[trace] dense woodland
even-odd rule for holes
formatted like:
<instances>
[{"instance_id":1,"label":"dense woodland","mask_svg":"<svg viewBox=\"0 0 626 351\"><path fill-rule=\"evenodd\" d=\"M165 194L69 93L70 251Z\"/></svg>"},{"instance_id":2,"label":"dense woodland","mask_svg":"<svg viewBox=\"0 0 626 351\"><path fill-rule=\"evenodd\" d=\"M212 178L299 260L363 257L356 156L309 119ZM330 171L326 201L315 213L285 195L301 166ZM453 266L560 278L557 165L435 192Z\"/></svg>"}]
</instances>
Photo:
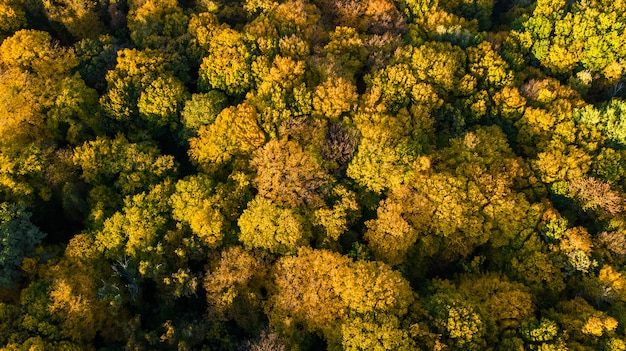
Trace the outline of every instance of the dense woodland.
<instances>
[{"instance_id":1,"label":"dense woodland","mask_svg":"<svg viewBox=\"0 0 626 351\"><path fill-rule=\"evenodd\" d=\"M0 0L0 349L5 350L516 350L626 350L626 1L622 0L77 0Z\"/></svg>"}]
</instances>

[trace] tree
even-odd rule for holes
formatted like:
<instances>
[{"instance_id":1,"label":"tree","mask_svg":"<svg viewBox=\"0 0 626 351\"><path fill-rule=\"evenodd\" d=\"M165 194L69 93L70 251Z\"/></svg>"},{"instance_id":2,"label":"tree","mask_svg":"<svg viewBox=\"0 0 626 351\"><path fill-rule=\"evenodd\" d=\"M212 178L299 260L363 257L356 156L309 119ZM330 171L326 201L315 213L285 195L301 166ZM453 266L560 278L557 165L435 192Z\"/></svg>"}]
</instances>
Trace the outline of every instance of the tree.
<instances>
[{"instance_id":1,"label":"tree","mask_svg":"<svg viewBox=\"0 0 626 351\"><path fill-rule=\"evenodd\" d=\"M181 121L185 127L195 131L199 130L203 126L207 126L213 123L220 112L228 106L227 97L221 91L213 90L203 94L194 94L185 102L185 106L181 113Z\"/></svg>"},{"instance_id":2,"label":"tree","mask_svg":"<svg viewBox=\"0 0 626 351\"><path fill-rule=\"evenodd\" d=\"M298 325L303 325L306 330L312 332L320 332L330 344L341 344L341 324L351 316L378 315L388 314L392 316L403 316L407 311L408 306L413 302L413 295L407 281L396 272L380 262L352 261L346 257L329 251L301 248L296 256L282 258L278 261L272 273L276 291L269 298L269 311L270 324L280 328L285 335L293 334L298 331ZM348 323L345 330L347 336L352 332ZM380 329L389 328L389 325L383 324Z\"/></svg>"},{"instance_id":3,"label":"tree","mask_svg":"<svg viewBox=\"0 0 626 351\"><path fill-rule=\"evenodd\" d=\"M80 62L78 68L79 73L88 86L95 88L99 92L106 90L106 83L105 76L108 70L115 66L117 53L117 47L120 43L113 36L107 35L102 35L94 39L82 39L74 44L74 50Z\"/></svg>"},{"instance_id":4,"label":"tree","mask_svg":"<svg viewBox=\"0 0 626 351\"><path fill-rule=\"evenodd\" d=\"M509 69L508 65L492 47L490 43L485 41L474 47L466 48L468 63L468 71L476 77L478 81L479 88L488 89L499 89L513 84L513 74Z\"/></svg>"},{"instance_id":5,"label":"tree","mask_svg":"<svg viewBox=\"0 0 626 351\"><path fill-rule=\"evenodd\" d=\"M0 65L4 68L0 85L0 111L3 115L0 130L2 134L1 143L23 146L31 142L66 142L75 143L84 140L91 130L99 130L97 95L93 89L88 88L78 74L71 74L72 69L79 64L73 50L55 46L49 33L32 30L21 30L5 40L0 47Z\"/></svg>"},{"instance_id":6,"label":"tree","mask_svg":"<svg viewBox=\"0 0 626 351\"><path fill-rule=\"evenodd\" d=\"M375 350L379 351L388 350L403 350L401 351L415 350L416 346L406 330L402 329L400 325L400 321L396 316L383 314L378 316L369 315L352 318L341 325L342 341L341 346L343 350L357 351L358 350Z\"/></svg>"},{"instance_id":7,"label":"tree","mask_svg":"<svg viewBox=\"0 0 626 351\"><path fill-rule=\"evenodd\" d=\"M610 142L620 145L626 144L626 124L622 117L626 109L626 104L622 100L614 99L598 108L588 105L578 109L574 110L572 118L581 123L590 127L595 127L607 137Z\"/></svg>"},{"instance_id":8,"label":"tree","mask_svg":"<svg viewBox=\"0 0 626 351\"><path fill-rule=\"evenodd\" d=\"M279 126L291 117L299 117L310 114L312 97L304 82L305 63L301 61L296 61L288 57L276 56L270 66L263 70L258 79L258 86L256 92L248 94L247 100L259 110L259 125L270 137L277 138Z\"/></svg>"},{"instance_id":9,"label":"tree","mask_svg":"<svg viewBox=\"0 0 626 351\"><path fill-rule=\"evenodd\" d=\"M160 242L167 231L170 221L169 214L171 210L168 201L173 187L168 181L151 187L149 191L125 197L123 208L104 221L102 229L95 234L95 245L108 259L118 259L125 256L138 259L144 259L146 266L157 266L159 262L149 257L159 253ZM150 271L145 267L139 271L145 273Z\"/></svg>"},{"instance_id":10,"label":"tree","mask_svg":"<svg viewBox=\"0 0 626 351\"><path fill-rule=\"evenodd\" d=\"M123 49L117 52L117 63L114 69L108 71L106 75L107 91L100 99L101 104L108 116L112 118L113 126L140 136L148 129L153 134L159 135L164 132L164 127L173 125L179 118L178 114L182 109L188 94L183 83L176 75L181 73L171 55L150 49L140 51L136 49Z\"/></svg>"},{"instance_id":11,"label":"tree","mask_svg":"<svg viewBox=\"0 0 626 351\"><path fill-rule=\"evenodd\" d=\"M149 0L147 1L134 1L130 2L130 9L128 15L128 26L131 38L136 45L142 49L148 48L159 49L172 45L172 42L181 38L187 29L188 19L183 10L176 1L157 1Z\"/></svg>"},{"instance_id":12,"label":"tree","mask_svg":"<svg viewBox=\"0 0 626 351\"><path fill-rule=\"evenodd\" d=\"M459 293L452 290L443 289L430 296L425 304L425 308L428 312L432 320L432 324L436 331L442 334L444 343L451 347L461 350L476 350L483 349L486 345L484 340L486 331L486 321L479 308L475 303Z\"/></svg>"},{"instance_id":13,"label":"tree","mask_svg":"<svg viewBox=\"0 0 626 351\"><path fill-rule=\"evenodd\" d=\"M21 28L26 24L26 18L24 9L23 9L21 1L3 0L0 4L0 39L5 35L9 35Z\"/></svg>"},{"instance_id":14,"label":"tree","mask_svg":"<svg viewBox=\"0 0 626 351\"><path fill-rule=\"evenodd\" d=\"M214 123L205 126L201 126L198 132L198 136L189 140L190 146L189 154L192 160L198 163L202 169L207 171L214 170L221 165L236 157L248 155L264 144L266 138L264 133L259 127L257 123L257 112L254 107L246 103L224 109L218 114Z\"/></svg>"},{"instance_id":15,"label":"tree","mask_svg":"<svg viewBox=\"0 0 626 351\"><path fill-rule=\"evenodd\" d=\"M254 49L250 44L245 41L245 37L237 31L227 28L216 29L208 47L208 54L202 59L202 63L200 67L198 83L198 90L204 92L214 89L220 90L229 95L236 96L242 96L252 87L253 81L251 67L254 57Z\"/></svg>"},{"instance_id":16,"label":"tree","mask_svg":"<svg viewBox=\"0 0 626 351\"><path fill-rule=\"evenodd\" d=\"M267 199L262 197L257 197L248 203L248 207L243 212L238 221L240 232L239 239L247 249L258 248L265 249L272 253L283 255L296 252L297 248L308 244L311 233L302 215L291 209L277 206Z\"/></svg>"},{"instance_id":17,"label":"tree","mask_svg":"<svg viewBox=\"0 0 626 351\"><path fill-rule=\"evenodd\" d=\"M547 318L542 318L539 320L533 320L529 321L522 326L522 335L529 348L536 349L550 349L560 351L564 351L568 349L562 337L562 333L559 329L559 327L555 321Z\"/></svg>"},{"instance_id":18,"label":"tree","mask_svg":"<svg viewBox=\"0 0 626 351\"><path fill-rule=\"evenodd\" d=\"M447 259L468 255L478 246L488 243L495 247L505 246L519 234L528 230L533 230L538 224L541 208L538 204L531 204L523 193L519 193L511 188L529 186L530 169L512 152L504 135L498 127L483 127L462 137L450 140L450 146L440 151L435 159L417 158L413 165L414 171L407 181L409 187L397 189L380 207L376 221L369 222L367 235L384 259L399 261L418 237L423 252L433 256L437 252ZM404 206L408 201L412 206Z\"/></svg>"},{"instance_id":19,"label":"tree","mask_svg":"<svg viewBox=\"0 0 626 351\"><path fill-rule=\"evenodd\" d=\"M0 203L0 267L2 267L2 274L0 274L0 288L12 287L16 279L19 275L19 268L24 258L33 253L35 248L45 236L37 227L30 222L30 214L23 203L19 204L4 202Z\"/></svg>"},{"instance_id":20,"label":"tree","mask_svg":"<svg viewBox=\"0 0 626 351\"><path fill-rule=\"evenodd\" d=\"M324 205L323 199L329 180L328 176L313 157L306 153L297 143L283 139L269 141L266 145L254 152L250 164L257 172L253 182L259 194L273 201L278 205L293 207L306 206L314 208Z\"/></svg>"},{"instance_id":21,"label":"tree","mask_svg":"<svg viewBox=\"0 0 626 351\"><path fill-rule=\"evenodd\" d=\"M118 135L115 139L103 138L97 138L74 149L72 163L82 171L81 178L91 186L88 197L88 202L90 206L90 213L88 222L97 227L102 224L105 219L116 211L122 204L123 198L127 195L131 195L147 190L154 185L176 173L176 167L172 156L161 155L159 149L151 142L130 143L123 135Z\"/></svg>"},{"instance_id":22,"label":"tree","mask_svg":"<svg viewBox=\"0 0 626 351\"><path fill-rule=\"evenodd\" d=\"M403 263L408 252L416 242L420 233L431 219L434 212L427 199L407 186L399 186L391 189L389 197L382 202L377 209L377 216L375 220L370 220L365 223L368 229L364 236L377 259L382 260L390 264L395 265Z\"/></svg>"},{"instance_id":23,"label":"tree","mask_svg":"<svg viewBox=\"0 0 626 351\"><path fill-rule=\"evenodd\" d=\"M312 224L318 226L322 227L325 233L324 242L329 243L335 242L349 229L347 228L358 219L360 207L355 193L351 191L343 185L337 185L332 189L331 196L336 199L332 207L324 208L320 208L314 211L312 220Z\"/></svg>"},{"instance_id":24,"label":"tree","mask_svg":"<svg viewBox=\"0 0 626 351\"><path fill-rule=\"evenodd\" d=\"M434 86L438 94L454 92L469 93L467 86L465 75L466 53L458 46L443 42L438 42L430 41L421 46L413 48L409 51L410 57L410 66L417 80Z\"/></svg>"},{"instance_id":25,"label":"tree","mask_svg":"<svg viewBox=\"0 0 626 351\"><path fill-rule=\"evenodd\" d=\"M3 201L22 202L33 206L38 198L45 200L50 199L50 190L43 180L45 170L47 166L47 159L44 151L34 145L19 150L15 150L11 148L3 148L0 152L0 161L2 165L0 169L0 194Z\"/></svg>"},{"instance_id":26,"label":"tree","mask_svg":"<svg viewBox=\"0 0 626 351\"><path fill-rule=\"evenodd\" d=\"M334 79L329 78L314 90L313 107L315 113L332 121L339 121L341 116L349 113L355 111L358 96L356 92L356 87L348 81L341 78Z\"/></svg>"},{"instance_id":27,"label":"tree","mask_svg":"<svg viewBox=\"0 0 626 351\"><path fill-rule=\"evenodd\" d=\"M179 112L182 110L184 102L188 96L186 89L182 82L173 76L160 76L150 83L140 95L137 104L139 114L149 125L155 128L169 127L170 131L176 128L179 118Z\"/></svg>"},{"instance_id":28,"label":"tree","mask_svg":"<svg viewBox=\"0 0 626 351\"><path fill-rule=\"evenodd\" d=\"M624 37L623 29L626 19L623 14L624 4L615 5L604 1L587 2L583 1L576 2L570 9L566 1L553 2L549 1L539 1L536 6L531 17L523 24L524 32L530 34L532 45L530 49L535 58L549 71L558 74L569 74L585 69L600 73L609 81L615 83L621 73L614 74L623 70L619 61L623 59L623 53L619 50L621 41Z\"/></svg>"},{"instance_id":29,"label":"tree","mask_svg":"<svg viewBox=\"0 0 626 351\"><path fill-rule=\"evenodd\" d=\"M87 182L93 185L111 185L122 194L127 195L146 189L173 174L176 169L172 156L162 155L156 145L149 142L133 143L128 141L121 133L113 139L105 138L98 138L75 148L73 162L82 169L81 177Z\"/></svg>"},{"instance_id":30,"label":"tree","mask_svg":"<svg viewBox=\"0 0 626 351\"><path fill-rule=\"evenodd\" d=\"M354 116L354 121L361 135L358 150L348 166L347 175L369 190L379 193L388 188L400 185L412 172L411 165L415 158L428 147L421 136L421 116L411 113L420 111L402 109L395 114L391 114L386 112L358 113Z\"/></svg>"},{"instance_id":31,"label":"tree","mask_svg":"<svg viewBox=\"0 0 626 351\"><path fill-rule=\"evenodd\" d=\"M84 38L95 39L106 31L104 24L100 17L104 11L104 4L96 0L83 1L61 0L46 0L42 2L45 13L49 20L61 23L70 34L76 39L82 39Z\"/></svg>"},{"instance_id":32,"label":"tree","mask_svg":"<svg viewBox=\"0 0 626 351\"><path fill-rule=\"evenodd\" d=\"M224 250L216 259L212 261L204 279L204 287L207 293L207 300L209 304L209 311L217 314L223 318L234 319L237 324L251 333L258 332L264 319L262 305L264 295L262 290L266 285L269 265L265 257L257 252L245 250L238 246L233 246Z\"/></svg>"},{"instance_id":33,"label":"tree","mask_svg":"<svg viewBox=\"0 0 626 351\"><path fill-rule=\"evenodd\" d=\"M233 173L225 183L218 183L206 175L201 174L180 180L176 183L176 192L171 196L172 218L190 226L192 233L199 237L204 244L210 248L219 247L222 243L235 241L236 221L245 205L252 197L250 193L250 176L240 173Z\"/></svg>"},{"instance_id":34,"label":"tree","mask_svg":"<svg viewBox=\"0 0 626 351\"><path fill-rule=\"evenodd\" d=\"M461 277L458 289L463 291L481 304L484 311L486 320L490 323L495 323L495 332L503 334L510 330L516 330L526 321L530 319L534 316L535 310L534 297L528 287L520 283L509 280L506 276L495 273L489 273L481 275L468 274ZM498 339L495 335L493 339Z\"/></svg>"}]
</instances>

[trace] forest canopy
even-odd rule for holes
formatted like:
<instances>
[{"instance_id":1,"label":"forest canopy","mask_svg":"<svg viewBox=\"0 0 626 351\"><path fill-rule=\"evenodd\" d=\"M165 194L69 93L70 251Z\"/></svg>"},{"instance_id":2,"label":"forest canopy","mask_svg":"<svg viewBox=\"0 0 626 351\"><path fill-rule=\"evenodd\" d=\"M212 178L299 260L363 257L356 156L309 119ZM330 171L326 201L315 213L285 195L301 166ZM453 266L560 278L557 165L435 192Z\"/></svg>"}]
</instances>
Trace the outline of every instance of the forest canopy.
<instances>
[{"instance_id":1,"label":"forest canopy","mask_svg":"<svg viewBox=\"0 0 626 351\"><path fill-rule=\"evenodd\" d=\"M0 0L0 350L250 350L254 351L361 350L626 350L626 2L619 0L180 0Z\"/></svg>"}]
</instances>

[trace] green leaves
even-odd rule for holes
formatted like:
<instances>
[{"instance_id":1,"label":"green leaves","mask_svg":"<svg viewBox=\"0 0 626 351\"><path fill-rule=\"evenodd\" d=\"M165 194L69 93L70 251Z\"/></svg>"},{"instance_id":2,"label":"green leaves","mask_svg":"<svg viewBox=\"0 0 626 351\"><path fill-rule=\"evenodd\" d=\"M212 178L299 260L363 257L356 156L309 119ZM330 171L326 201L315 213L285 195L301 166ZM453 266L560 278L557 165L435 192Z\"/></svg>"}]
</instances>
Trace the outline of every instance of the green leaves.
<instances>
[{"instance_id":1,"label":"green leaves","mask_svg":"<svg viewBox=\"0 0 626 351\"><path fill-rule=\"evenodd\" d=\"M0 268L0 288L13 287L17 277L19 276L19 269L25 257L32 254L35 248L46 235L30 222L30 214L23 203L18 204L5 202L0 203L0 204Z\"/></svg>"}]
</instances>

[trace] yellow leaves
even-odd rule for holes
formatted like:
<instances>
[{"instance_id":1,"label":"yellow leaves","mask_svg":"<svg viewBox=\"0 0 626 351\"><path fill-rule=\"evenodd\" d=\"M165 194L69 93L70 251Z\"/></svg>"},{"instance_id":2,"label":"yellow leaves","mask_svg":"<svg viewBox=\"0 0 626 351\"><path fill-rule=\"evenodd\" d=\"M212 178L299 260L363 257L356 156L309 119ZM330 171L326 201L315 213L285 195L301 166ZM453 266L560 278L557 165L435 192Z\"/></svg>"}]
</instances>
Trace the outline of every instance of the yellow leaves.
<instances>
[{"instance_id":1,"label":"yellow leaves","mask_svg":"<svg viewBox=\"0 0 626 351\"><path fill-rule=\"evenodd\" d=\"M141 82L140 86L152 80L155 73L166 71L166 63L164 57L154 50L144 50L130 49L126 48L117 52L116 66L114 70L108 70L106 78L110 84L115 84L117 80L129 79L135 82Z\"/></svg>"},{"instance_id":2,"label":"yellow leaves","mask_svg":"<svg viewBox=\"0 0 626 351\"><path fill-rule=\"evenodd\" d=\"M99 256L93 239L91 235L85 234L76 234L70 241L67 246L65 252L65 256L69 258L80 260L87 260L94 259Z\"/></svg>"},{"instance_id":3,"label":"yellow leaves","mask_svg":"<svg viewBox=\"0 0 626 351\"><path fill-rule=\"evenodd\" d=\"M332 208L322 208L315 210L312 221L314 225L318 225L324 228L327 237L325 240L329 239L335 241L347 230L348 226L357 216L358 211L360 207L356 198L356 194L341 185L337 185L333 190L333 195L338 196L339 200L334 204Z\"/></svg>"},{"instance_id":4,"label":"yellow leaves","mask_svg":"<svg viewBox=\"0 0 626 351\"><path fill-rule=\"evenodd\" d=\"M419 233L427 222L421 223L415 222L410 224L402 217L407 212L417 212L419 216L428 217L429 212L428 207L423 204L417 204L415 200L420 198L410 193L408 198L404 198L405 201L393 197L384 201L377 209L377 219L365 222L368 229L364 236L377 259L380 259L390 264L395 265L403 262L406 254L416 241ZM421 209L425 213L419 213ZM398 193L395 190L393 194Z\"/></svg>"},{"instance_id":5,"label":"yellow leaves","mask_svg":"<svg viewBox=\"0 0 626 351\"><path fill-rule=\"evenodd\" d=\"M251 64L253 60L253 55L245 39L244 35L235 30L225 27L216 28L212 24L204 28L209 31L210 36L208 42L208 52L202 60L201 66L199 72L198 89L202 91L207 91L213 89L218 89L230 95L243 95L252 87L253 79L251 68Z\"/></svg>"},{"instance_id":6,"label":"yellow leaves","mask_svg":"<svg viewBox=\"0 0 626 351\"><path fill-rule=\"evenodd\" d=\"M286 28L280 28L287 32L297 30L295 31L307 32L307 27L315 25L319 19L319 13L317 13L316 8L313 4L308 4L301 0L292 0L279 4L275 9L274 18L277 23Z\"/></svg>"},{"instance_id":7,"label":"yellow leaves","mask_svg":"<svg viewBox=\"0 0 626 351\"><path fill-rule=\"evenodd\" d=\"M535 307L533 303L533 297L529 288L522 284L517 282L511 282L506 276L498 274L488 274L484 275L467 275L462 277L459 289L481 302L491 319L495 321L500 329L518 328L525 321L534 315L535 311Z\"/></svg>"},{"instance_id":8,"label":"yellow leaves","mask_svg":"<svg viewBox=\"0 0 626 351\"><path fill-rule=\"evenodd\" d=\"M618 324L617 320L612 317L608 317L604 319L604 320L598 317L590 317L585 323L582 329L582 333L593 336L600 337L605 333L609 333L613 332L617 328Z\"/></svg>"},{"instance_id":9,"label":"yellow leaves","mask_svg":"<svg viewBox=\"0 0 626 351\"><path fill-rule=\"evenodd\" d=\"M239 155L249 153L265 143L265 136L256 123L256 112L255 108L248 104L244 103L237 106L224 109L217 117L214 123L210 125L201 127L198 133L198 137L190 139L190 147L189 154L191 158L205 168L210 169L214 163L218 164L227 162L233 157Z\"/></svg>"},{"instance_id":10,"label":"yellow leaves","mask_svg":"<svg viewBox=\"0 0 626 351\"><path fill-rule=\"evenodd\" d=\"M461 48L446 42L428 42L423 45L414 49L411 58L411 67L418 80L431 84L446 92L451 92L455 91L460 80L464 76L466 56Z\"/></svg>"},{"instance_id":11,"label":"yellow leaves","mask_svg":"<svg viewBox=\"0 0 626 351\"><path fill-rule=\"evenodd\" d=\"M248 204L248 208L244 210L238 222L241 231L239 239L247 249L256 248L262 248L277 254L286 254L295 252L297 247L303 245L307 245L311 233L304 223L304 218L300 215L291 209L278 207L269 200L262 197L257 197Z\"/></svg>"},{"instance_id":12,"label":"yellow leaves","mask_svg":"<svg viewBox=\"0 0 626 351\"><path fill-rule=\"evenodd\" d=\"M304 61L297 61L289 57L276 56L273 62L268 74L264 76L261 84L259 84L257 94L261 96L270 95L272 91L276 89L276 86L282 89L292 89L301 81L305 71L305 65Z\"/></svg>"},{"instance_id":13,"label":"yellow leaves","mask_svg":"<svg viewBox=\"0 0 626 351\"><path fill-rule=\"evenodd\" d=\"M609 292L614 292L621 300L626 301L626 278L619 272L615 270L612 266L608 265L604 265L600 270L598 277L599 282L604 285L604 287L609 289Z\"/></svg>"},{"instance_id":14,"label":"yellow leaves","mask_svg":"<svg viewBox=\"0 0 626 351\"><path fill-rule=\"evenodd\" d=\"M466 50L469 63L468 71L483 82L484 87L498 89L511 85L513 81L513 73L509 69L508 65L500 56L497 52L493 50L489 42L485 41L475 47L471 47Z\"/></svg>"},{"instance_id":15,"label":"yellow leaves","mask_svg":"<svg viewBox=\"0 0 626 351\"><path fill-rule=\"evenodd\" d=\"M315 208L322 206L323 202L322 196L325 186L328 182L328 176L320 166L316 160L307 153L295 142L283 139L279 140L273 139L261 148L254 152L250 165L256 169L257 175L254 180L254 184L260 195L272 200L278 205L294 207L303 205Z\"/></svg>"},{"instance_id":16,"label":"yellow leaves","mask_svg":"<svg viewBox=\"0 0 626 351\"><path fill-rule=\"evenodd\" d=\"M264 277L266 268L262 259L251 252L243 249L237 246L233 246L223 251L219 260L215 264L217 265L208 271L203 283L206 291L208 300L218 313L223 313L227 312L229 308L236 308L237 299L244 299L254 294L258 286L256 286ZM260 300L260 295L255 297Z\"/></svg>"},{"instance_id":17,"label":"yellow leaves","mask_svg":"<svg viewBox=\"0 0 626 351\"><path fill-rule=\"evenodd\" d=\"M88 308L88 304L79 296L75 296L70 285L64 280L57 280L53 285L50 295L52 303L49 307L52 312L61 309L65 309L71 313L77 313L82 311Z\"/></svg>"},{"instance_id":18,"label":"yellow leaves","mask_svg":"<svg viewBox=\"0 0 626 351\"><path fill-rule=\"evenodd\" d=\"M406 330L401 329L399 320L395 316L389 315L368 315L361 317L359 316L352 318L341 324L341 350L352 351L364 350L377 351L393 350L398 351L407 351L416 350L416 346L408 334Z\"/></svg>"},{"instance_id":19,"label":"yellow leaves","mask_svg":"<svg viewBox=\"0 0 626 351\"><path fill-rule=\"evenodd\" d=\"M321 331L328 340L341 340L339 327L348 316L361 313L403 315L414 298L408 282L401 275L382 263L361 261L353 262L348 258L330 251L301 248L296 256L283 258L277 263L274 274L276 285L276 293L270 297L271 309L269 315L272 323L288 328L295 328L285 324L285 318L290 317L295 322L303 323L310 332Z\"/></svg>"},{"instance_id":20,"label":"yellow leaves","mask_svg":"<svg viewBox=\"0 0 626 351\"><path fill-rule=\"evenodd\" d=\"M46 32L34 30L20 30L10 37L4 40L0 46L0 62L6 67L14 67L29 71L42 77L61 77L67 75L79 63L73 51L53 45L51 36Z\"/></svg>"},{"instance_id":21,"label":"yellow leaves","mask_svg":"<svg viewBox=\"0 0 626 351\"><path fill-rule=\"evenodd\" d=\"M352 160L347 169L347 175L369 190L380 193L386 189L402 184L411 168L410 167L412 159L408 156L399 154L396 150L386 145L380 145L368 139L363 139L360 144L357 153Z\"/></svg>"},{"instance_id":22,"label":"yellow leaves","mask_svg":"<svg viewBox=\"0 0 626 351\"><path fill-rule=\"evenodd\" d=\"M538 154L536 159L531 161L532 165L538 172L541 178L544 183L549 183L579 178L588 172L591 165L591 158L587 153L573 145L565 146L558 142L554 142L545 151Z\"/></svg>"},{"instance_id":23,"label":"yellow leaves","mask_svg":"<svg viewBox=\"0 0 626 351\"><path fill-rule=\"evenodd\" d=\"M315 89L313 100L313 108L316 113L333 121L337 121L345 113L353 112L356 108L358 97L356 90L356 86L350 82L342 78L329 78Z\"/></svg>"},{"instance_id":24,"label":"yellow leaves","mask_svg":"<svg viewBox=\"0 0 626 351\"><path fill-rule=\"evenodd\" d=\"M141 92L137 105L140 115L149 122L157 127L162 127L169 126L172 130L176 127L177 114L181 109L187 95L185 88L182 82L176 78L171 76L164 77L159 76L147 86L145 90Z\"/></svg>"},{"instance_id":25,"label":"yellow leaves","mask_svg":"<svg viewBox=\"0 0 626 351\"><path fill-rule=\"evenodd\" d=\"M26 24L26 18L25 13L19 0L17 1L3 1L0 5L0 32L5 32L5 33L17 30Z\"/></svg>"}]
</instances>

